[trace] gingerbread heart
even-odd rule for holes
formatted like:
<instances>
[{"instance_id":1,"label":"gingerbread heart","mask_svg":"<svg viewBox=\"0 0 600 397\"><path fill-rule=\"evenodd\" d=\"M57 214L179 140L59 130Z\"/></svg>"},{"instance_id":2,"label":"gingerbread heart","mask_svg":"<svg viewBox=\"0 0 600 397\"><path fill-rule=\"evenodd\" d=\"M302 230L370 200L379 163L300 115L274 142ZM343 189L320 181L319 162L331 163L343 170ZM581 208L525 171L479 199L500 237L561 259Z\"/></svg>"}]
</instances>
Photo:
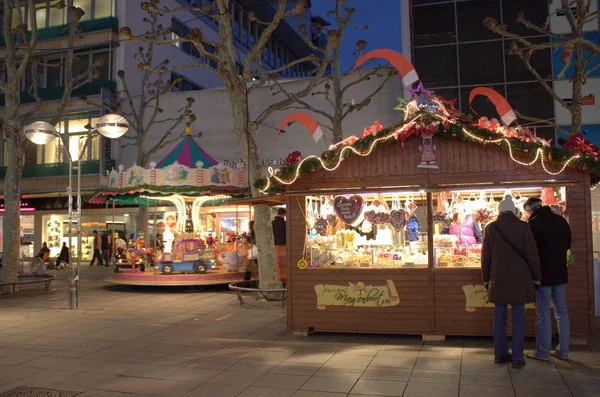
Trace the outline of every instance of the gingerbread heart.
<instances>
[{"instance_id":1,"label":"gingerbread heart","mask_svg":"<svg viewBox=\"0 0 600 397\"><path fill-rule=\"evenodd\" d=\"M389 221L393 228L397 231L399 231L403 229L406 224L406 211L402 209L398 210L392 210L389 215Z\"/></svg>"},{"instance_id":2,"label":"gingerbread heart","mask_svg":"<svg viewBox=\"0 0 600 397\"><path fill-rule=\"evenodd\" d=\"M358 195L354 195L347 197L343 196L339 196L334 199L333 207L336 214L345 224L350 225L354 224L361 217L364 205L364 200L362 196Z\"/></svg>"},{"instance_id":3,"label":"gingerbread heart","mask_svg":"<svg viewBox=\"0 0 600 397\"><path fill-rule=\"evenodd\" d=\"M376 214L377 214L374 210L370 210L366 212L365 213L365 219L371 223L374 224L376 223Z\"/></svg>"}]
</instances>

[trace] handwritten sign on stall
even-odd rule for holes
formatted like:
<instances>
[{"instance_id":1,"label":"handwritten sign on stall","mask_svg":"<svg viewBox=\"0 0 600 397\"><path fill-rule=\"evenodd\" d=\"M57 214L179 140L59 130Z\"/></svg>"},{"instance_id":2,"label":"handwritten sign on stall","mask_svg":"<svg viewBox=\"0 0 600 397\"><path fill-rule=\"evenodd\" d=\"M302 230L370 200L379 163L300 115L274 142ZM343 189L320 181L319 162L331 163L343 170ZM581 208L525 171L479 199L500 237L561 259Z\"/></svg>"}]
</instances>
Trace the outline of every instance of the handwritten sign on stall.
<instances>
[{"instance_id":1,"label":"handwritten sign on stall","mask_svg":"<svg viewBox=\"0 0 600 397\"><path fill-rule=\"evenodd\" d=\"M338 217L347 225L351 225L358 221L362 215L364 203L363 197L359 195L354 195L347 197L343 196L339 196L334 199L333 206L335 212Z\"/></svg>"},{"instance_id":2,"label":"handwritten sign on stall","mask_svg":"<svg viewBox=\"0 0 600 397\"><path fill-rule=\"evenodd\" d=\"M462 288L465 295L466 303L465 311L470 312L475 312L477 308L493 308L495 304L488 302L488 290L486 290L484 285L464 285ZM535 307L534 303L529 303L525 305L525 308L530 309L536 308Z\"/></svg>"},{"instance_id":3,"label":"handwritten sign on stall","mask_svg":"<svg viewBox=\"0 0 600 397\"><path fill-rule=\"evenodd\" d=\"M362 282L358 282L354 284L350 282L346 285L337 285L319 284L314 286L317 298L317 308L321 310L325 310L327 306L373 307L386 307L398 305L400 301L396 288L392 280L386 280L386 284L381 286L366 285Z\"/></svg>"}]
</instances>

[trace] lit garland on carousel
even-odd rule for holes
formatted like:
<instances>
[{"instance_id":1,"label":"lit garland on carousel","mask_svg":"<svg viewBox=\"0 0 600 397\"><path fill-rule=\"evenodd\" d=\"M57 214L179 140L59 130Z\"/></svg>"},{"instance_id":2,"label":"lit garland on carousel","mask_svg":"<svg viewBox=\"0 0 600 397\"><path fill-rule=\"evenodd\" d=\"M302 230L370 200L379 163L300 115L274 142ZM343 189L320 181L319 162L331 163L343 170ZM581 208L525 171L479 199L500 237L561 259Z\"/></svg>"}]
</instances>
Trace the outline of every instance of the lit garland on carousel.
<instances>
[{"instance_id":1,"label":"lit garland on carousel","mask_svg":"<svg viewBox=\"0 0 600 397\"><path fill-rule=\"evenodd\" d=\"M261 192L265 193L272 189L280 189L285 185L292 185L303 175L322 169L329 171L335 171L344 160L355 155L365 157L370 155L377 145L398 141L404 147L404 142L409 136L416 135L434 134L469 141L477 142L484 145L494 144L507 150L512 161L523 166L532 166L539 160L544 171L550 175L560 175L569 165L588 171L595 177L600 177L600 166L597 162L598 158L598 148L580 136L569 138L562 147L551 147L549 142L539 138L527 128L502 126L497 120L483 117L476 123L447 110L445 105L454 103L432 95L431 91L423 90L421 85L414 92L420 92L418 96L413 93L414 99L407 104L402 104L400 108L404 114L404 122L392 128L384 129L378 121L370 127L365 128L361 137L351 136L339 143L330 146L328 151L319 156L312 155L300 160L300 154L288 157L288 164L276 170L268 168L269 176L256 180L255 185ZM535 152L533 160L529 162L520 161L515 156L515 152L530 156ZM548 170L547 162L563 166L557 171Z\"/></svg>"}]
</instances>

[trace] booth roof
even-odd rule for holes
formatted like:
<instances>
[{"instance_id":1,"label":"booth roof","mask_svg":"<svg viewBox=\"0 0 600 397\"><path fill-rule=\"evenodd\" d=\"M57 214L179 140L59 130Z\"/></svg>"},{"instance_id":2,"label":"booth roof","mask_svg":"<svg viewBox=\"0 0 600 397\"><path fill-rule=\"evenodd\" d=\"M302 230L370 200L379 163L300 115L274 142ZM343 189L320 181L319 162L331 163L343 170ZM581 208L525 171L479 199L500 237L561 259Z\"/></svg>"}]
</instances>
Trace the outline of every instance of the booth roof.
<instances>
[{"instance_id":1,"label":"booth roof","mask_svg":"<svg viewBox=\"0 0 600 397\"><path fill-rule=\"evenodd\" d=\"M197 162L202 162L202 168L209 168L218 164L218 162L211 157L190 135L186 135L182 140L170 153L157 163L157 168L163 168L173 164L176 162L190 168L196 168Z\"/></svg>"},{"instance_id":2,"label":"booth roof","mask_svg":"<svg viewBox=\"0 0 600 397\"><path fill-rule=\"evenodd\" d=\"M200 187L190 186L155 186L144 185L140 186L118 189L110 189L104 188L98 189L87 202L98 204L115 201L115 203L122 205L148 205L147 200L142 196L152 196L150 206L154 206L154 200L160 202L160 196L164 197L174 195L178 195L194 197L224 195L228 195L234 198L242 198L247 196L248 192L247 188L224 187L216 186L204 186Z\"/></svg>"},{"instance_id":3,"label":"booth roof","mask_svg":"<svg viewBox=\"0 0 600 397\"><path fill-rule=\"evenodd\" d=\"M254 186L262 192L268 194L273 194L285 192L285 184L291 184L307 175L323 169L332 170L338 167L343 160L356 156L368 156L377 151L377 146L398 143L403 143L408 138L420 134L413 127L418 124L427 127L438 123L436 128L428 131L434 135L440 135L452 139L458 139L481 145L495 143L504 150L524 157L539 158L538 149L542 151L541 155L549 163L562 165L583 170L591 174L593 184L600 182L600 163L595 156L554 146L549 146L543 142L535 139L502 135L495 131L482 127L468 119L461 117L445 116L420 112L416 115L390 128L372 131L367 127L364 132L372 132L364 135L360 138L353 135L336 145L332 145L329 150L318 156L309 156L296 163L285 165L274 171L273 175L254 180Z\"/></svg>"}]
</instances>

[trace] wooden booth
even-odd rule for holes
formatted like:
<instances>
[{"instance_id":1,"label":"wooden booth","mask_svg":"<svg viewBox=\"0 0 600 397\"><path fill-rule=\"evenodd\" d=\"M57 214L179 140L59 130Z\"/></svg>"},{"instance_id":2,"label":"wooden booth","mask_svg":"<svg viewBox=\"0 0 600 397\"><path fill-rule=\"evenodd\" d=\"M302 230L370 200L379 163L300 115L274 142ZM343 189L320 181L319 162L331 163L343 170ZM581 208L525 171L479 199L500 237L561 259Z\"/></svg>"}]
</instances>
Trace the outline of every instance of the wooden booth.
<instances>
[{"instance_id":1,"label":"wooden booth","mask_svg":"<svg viewBox=\"0 0 600 397\"><path fill-rule=\"evenodd\" d=\"M575 261L570 267L567 293L572 335L577 338L591 335L594 327L594 306L590 185L590 174L586 166L570 167L569 162L553 163L549 161L556 149L538 143L531 145L531 153L524 144L517 153L514 139L486 137L477 138L469 133L470 139L455 136L456 125L442 127L434 134L408 134L406 125L396 127L396 139L389 139L390 130L380 132L387 138L377 138L376 132L358 147L355 138L340 145L356 148L350 158L325 164L333 156L349 157L335 147L321 157L312 156L306 164L297 164L299 172L272 173L266 182L284 187L287 207L288 257L288 327L297 332L343 332L416 334L432 337L446 335L492 335L493 305L487 302L487 293L483 285L480 264L481 243L476 229L495 219L498 204L507 193L521 206L527 197L540 197L556 211L567 217L572 230L572 251ZM527 335L534 335L535 309L531 303L527 308ZM378 139L383 142L369 147L369 143ZM322 164L310 170L311 164ZM422 155L429 148L431 153Z\"/></svg>"}]
</instances>

